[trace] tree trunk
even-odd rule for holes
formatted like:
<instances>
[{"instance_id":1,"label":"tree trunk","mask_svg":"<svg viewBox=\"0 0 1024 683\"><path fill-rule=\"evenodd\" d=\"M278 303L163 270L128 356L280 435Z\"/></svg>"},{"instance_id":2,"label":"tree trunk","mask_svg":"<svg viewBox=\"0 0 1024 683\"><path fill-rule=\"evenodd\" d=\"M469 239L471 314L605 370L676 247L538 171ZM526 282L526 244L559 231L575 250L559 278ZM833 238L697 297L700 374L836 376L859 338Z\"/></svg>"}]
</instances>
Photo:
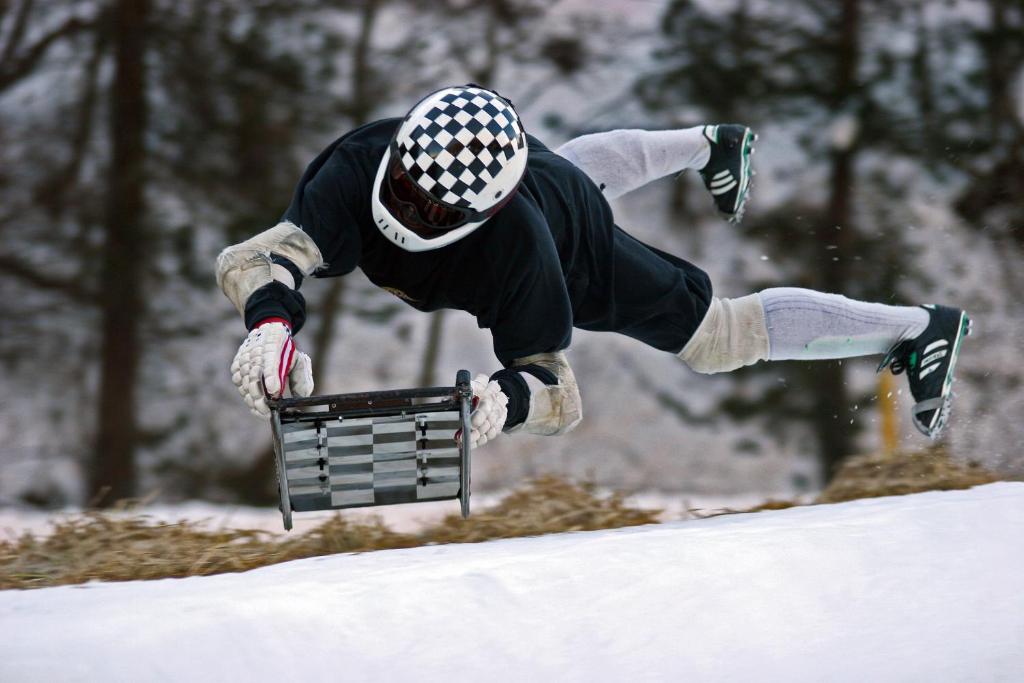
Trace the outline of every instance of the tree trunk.
<instances>
[{"instance_id":1,"label":"tree trunk","mask_svg":"<svg viewBox=\"0 0 1024 683\"><path fill-rule=\"evenodd\" d=\"M337 332L337 324L342 312L345 287L345 280L341 278L336 278L328 283L327 290L319 302L318 311L319 324L315 333L312 338L310 349L312 356L315 375L315 384L318 394L323 394L329 385L326 379L329 375L330 348Z\"/></svg>"},{"instance_id":2,"label":"tree trunk","mask_svg":"<svg viewBox=\"0 0 1024 683\"><path fill-rule=\"evenodd\" d=\"M840 293L847 291L849 276L846 261L851 255L849 246L853 233L851 206L857 143L855 139L848 148L836 148L832 151L829 197L825 213L826 221L817 232L819 251L818 287L825 292ZM838 464L853 451L853 440L848 417L850 413L846 370L841 361L820 362L814 369L812 383L816 397L813 415L814 430L818 441L819 460L824 481L830 480ZM834 110L841 115L855 115L851 109L857 94L856 72L859 60L859 0L842 0L839 41L836 50L836 88L833 102Z\"/></svg>"},{"instance_id":3,"label":"tree trunk","mask_svg":"<svg viewBox=\"0 0 1024 683\"><path fill-rule=\"evenodd\" d=\"M362 125L368 121L376 102L373 87L374 74L370 60L373 33L381 4L381 0L367 0L363 6L360 18L360 32L353 47L352 60L353 66L350 103L348 109L353 127ZM325 378L329 375L329 350L335 337L337 322L341 317L345 284L344 280L339 278L330 283L320 303L320 325L314 339L312 349L317 382L322 387L328 386Z\"/></svg>"},{"instance_id":4,"label":"tree trunk","mask_svg":"<svg viewBox=\"0 0 1024 683\"><path fill-rule=\"evenodd\" d=\"M1006 39L1008 29L1006 0L989 0L989 4L992 38L985 43L985 75L987 80L989 100L988 104L989 116L990 141L995 145L1005 141L1005 124L1013 121L1015 108L1012 93L1012 70L1007 51L1010 41Z\"/></svg>"},{"instance_id":5,"label":"tree trunk","mask_svg":"<svg viewBox=\"0 0 1024 683\"><path fill-rule=\"evenodd\" d=\"M135 494L136 476L134 453L138 437L136 402L136 383L141 353L139 326L143 310L141 286L144 251L144 132L147 120L147 106L145 97L144 34L149 5L148 0L119 0L114 7L111 26L115 63L114 82L109 92L109 129L111 152L105 212L105 241L102 253L99 299L101 322L100 378L97 432L90 481L91 496L95 504L107 505Z\"/></svg>"}]
</instances>

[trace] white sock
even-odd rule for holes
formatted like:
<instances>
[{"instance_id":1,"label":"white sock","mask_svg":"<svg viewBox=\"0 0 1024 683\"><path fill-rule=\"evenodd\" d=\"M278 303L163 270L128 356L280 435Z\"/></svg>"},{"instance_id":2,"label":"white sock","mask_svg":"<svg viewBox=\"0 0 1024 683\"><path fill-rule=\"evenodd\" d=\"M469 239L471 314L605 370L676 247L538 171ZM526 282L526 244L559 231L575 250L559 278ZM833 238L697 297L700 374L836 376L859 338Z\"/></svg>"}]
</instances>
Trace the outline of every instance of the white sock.
<instances>
[{"instance_id":1,"label":"white sock","mask_svg":"<svg viewBox=\"0 0 1024 683\"><path fill-rule=\"evenodd\" d=\"M842 358L886 353L897 342L918 337L928 325L930 317L925 309L918 307L895 306L857 301L838 295L797 288L773 288L759 292L764 308L770 348L769 360L812 360Z\"/></svg>"},{"instance_id":2,"label":"white sock","mask_svg":"<svg viewBox=\"0 0 1024 683\"><path fill-rule=\"evenodd\" d=\"M710 143L702 134L703 126L685 129L653 131L631 129L589 134L570 140L555 151L581 169L600 187L607 198L613 199L662 177L689 169L702 169L710 158Z\"/></svg>"}]
</instances>

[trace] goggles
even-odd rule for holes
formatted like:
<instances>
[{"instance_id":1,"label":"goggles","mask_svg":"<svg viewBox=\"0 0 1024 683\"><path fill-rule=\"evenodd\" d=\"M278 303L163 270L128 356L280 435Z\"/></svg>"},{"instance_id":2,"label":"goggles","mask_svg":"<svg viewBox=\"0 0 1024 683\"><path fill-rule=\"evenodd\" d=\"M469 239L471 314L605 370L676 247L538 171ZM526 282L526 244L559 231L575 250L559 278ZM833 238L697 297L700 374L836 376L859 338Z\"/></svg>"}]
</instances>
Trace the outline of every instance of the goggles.
<instances>
[{"instance_id":1,"label":"goggles","mask_svg":"<svg viewBox=\"0 0 1024 683\"><path fill-rule=\"evenodd\" d=\"M483 211L479 211L465 207L460 207L440 201L421 188L403 168L396 148L392 145L390 162L385 177L385 182L381 185L380 200L389 213L406 227L422 237L429 239L472 222L482 222L493 215L509 201L515 192L510 192L497 204Z\"/></svg>"}]
</instances>

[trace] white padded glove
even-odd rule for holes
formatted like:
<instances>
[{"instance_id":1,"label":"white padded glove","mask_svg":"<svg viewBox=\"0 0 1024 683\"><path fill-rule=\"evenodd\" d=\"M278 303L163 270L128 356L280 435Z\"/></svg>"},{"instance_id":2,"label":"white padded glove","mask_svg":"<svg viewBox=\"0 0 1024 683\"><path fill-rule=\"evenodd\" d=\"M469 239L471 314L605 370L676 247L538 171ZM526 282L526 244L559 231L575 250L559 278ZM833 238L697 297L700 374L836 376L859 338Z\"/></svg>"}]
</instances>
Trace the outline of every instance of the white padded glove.
<instances>
[{"instance_id":1,"label":"white padded glove","mask_svg":"<svg viewBox=\"0 0 1024 683\"><path fill-rule=\"evenodd\" d=\"M266 418L271 415L264 396L281 397L286 387L295 396L310 396L314 388L312 375L311 360L307 354L298 351L292 338L290 327L282 321L268 320L257 325L249 334L240 347L231 366L232 380L253 414Z\"/></svg>"},{"instance_id":2,"label":"white padded glove","mask_svg":"<svg viewBox=\"0 0 1024 683\"><path fill-rule=\"evenodd\" d=\"M500 435L506 419L508 398L501 390L499 384L495 381L490 381L487 375L479 374L470 382L473 393L473 410L471 414L471 426L470 443L474 449L483 445ZM461 439L461 431L455 435L457 440Z\"/></svg>"}]
</instances>

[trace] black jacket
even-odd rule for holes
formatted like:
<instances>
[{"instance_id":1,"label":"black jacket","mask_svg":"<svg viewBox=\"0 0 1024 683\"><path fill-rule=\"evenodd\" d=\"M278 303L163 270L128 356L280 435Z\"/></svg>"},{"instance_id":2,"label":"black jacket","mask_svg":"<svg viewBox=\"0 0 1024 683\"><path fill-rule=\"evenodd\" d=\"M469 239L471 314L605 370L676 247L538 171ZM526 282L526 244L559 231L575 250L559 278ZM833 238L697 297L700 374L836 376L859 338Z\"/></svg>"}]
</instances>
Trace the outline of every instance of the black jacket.
<instances>
[{"instance_id":1,"label":"black jacket","mask_svg":"<svg viewBox=\"0 0 1024 683\"><path fill-rule=\"evenodd\" d=\"M375 226L370 212L373 181L385 150L401 119L381 120L355 129L330 145L306 168L284 217L302 228L317 244L327 265L316 277L340 276L360 267L371 281L395 294L419 310L460 309L475 315L481 327L491 329L496 357L506 366L519 357L565 349L570 344L572 328L619 331L663 350L679 351L702 319L711 296L710 282L701 270L683 260L640 243L615 226L612 212L600 190L582 171L529 135L527 171L515 197L484 225L455 243L429 252L407 252L386 239ZM279 296L259 296L252 296L245 317L250 326L271 315L294 319L296 305L283 306Z\"/></svg>"}]
</instances>

